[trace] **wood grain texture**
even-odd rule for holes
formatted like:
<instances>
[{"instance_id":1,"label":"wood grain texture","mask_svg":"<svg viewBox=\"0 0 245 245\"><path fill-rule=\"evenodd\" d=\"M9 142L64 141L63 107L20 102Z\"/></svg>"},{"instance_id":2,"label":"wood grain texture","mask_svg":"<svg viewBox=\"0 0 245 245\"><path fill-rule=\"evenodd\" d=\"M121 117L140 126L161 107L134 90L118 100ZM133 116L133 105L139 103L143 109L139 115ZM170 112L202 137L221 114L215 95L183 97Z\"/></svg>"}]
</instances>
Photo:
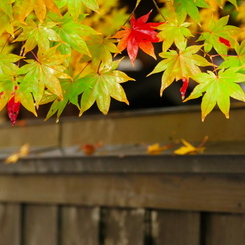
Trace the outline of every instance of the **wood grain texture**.
<instances>
[{"instance_id":1,"label":"wood grain texture","mask_svg":"<svg viewBox=\"0 0 245 245\"><path fill-rule=\"evenodd\" d=\"M58 212L56 211L58 210L57 206L49 205L43 205L27 204L24 209L24 222L23 229L24 231L23 236L23 240L25 245L58 245L58 227L57 220L58 222L57 216Z\"/></svg>"},{"instance_id":2,"label":"wood grain texture","mask_svg":"<svg viewBox=\"0 0 245 245\"><path fill-rule=\"evenodd\" d=\"M99 245L99 237L100 209L95 207L96 208L92 208L77 206L65 206L61 208L61 245Z\"/></svg>"},{"instance_id":3,"label":"wood grain texture","mask_svg":"<svg viewBox=\"0 0 245 245\"><path fill-rule=\"evenodd\" d=\"M103 225L103 239L102 244L107 245L133 245L131 244L144 245L144 209L132 209L134 210L126 209L120 209L112 208L104 210L102 223Z\"/></svg>"},{"instance_id":4,"label":"wood grain texture","mask_svg":"<svg viewBox=\"0 0 245 245\"><path fill-rule=\"evenodd\" d=\"M206 220L205 235L204 239L203 244L212 245L222 244L223 245L232 245L230 244L239 245L244 245L245 243L245 215L241 214L234 214L214 213L208 213L210 214L206 214Z\"/></svg>"},{"instance_id":5,"label":"wood grain texture","mask_svg":"<svg viewBox=\"0 0 245 245\"><path fill-rule=\"evenodd\" d=\"M19 204L3 203L5 204L0 204L0 244L13 245L20 245L21 243L21 205Z\"/></svg>"},{"instance_id":6,"label":"wood grain texture","mask_svg":"<svg viewBox=\"0 0 245 245\"><path fill-rule=\"evenodd\" d=\"M152 211L152 234L154 242L154 245L199 245L200 233L200 214L197 212L173 211L169 210L163 211L164 210Z\"/></svg>"},{"instance_id":7,"label":"wood grain texture","mask_svg":"<svg viewBox=\"0 0 245 245\"><path fill-rule=\"evenodd\" d=\"M145 208L154 208L184 210L209 211L245 213L245 176L237 174L231 175L221 175L169 174L158 174L150 175L144 174L138 175L130 174L112 175L114 174L92 175L87 175L30 175L8 176L1 176L0 181L1 190L0 195L0 202L34 202L56 204L73 204L91 206L111 206L122 207Z\"/></svg>"}]
</instances>

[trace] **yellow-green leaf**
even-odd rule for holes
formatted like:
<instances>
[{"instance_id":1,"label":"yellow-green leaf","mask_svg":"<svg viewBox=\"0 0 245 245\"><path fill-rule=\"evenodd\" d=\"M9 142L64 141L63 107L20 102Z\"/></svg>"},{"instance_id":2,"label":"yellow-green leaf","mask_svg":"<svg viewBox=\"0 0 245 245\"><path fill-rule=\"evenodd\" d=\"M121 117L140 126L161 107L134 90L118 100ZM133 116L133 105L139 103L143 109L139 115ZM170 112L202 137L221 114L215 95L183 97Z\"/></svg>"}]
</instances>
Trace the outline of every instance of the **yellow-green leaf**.
<instances>
[{"instance_id":1,"label":"yellow-green leaf","mask_svg":"<svg viewBox=\"0 0 245 245\"><path fill-rule=\"evenodd\" d=\"M217 104L220 109L227 118L229 118L230 102L230 97L241 101L245 101L245 94L241 87L238 83L245 82L245 75L237 72L240 68L230 68L226 70L221 70L216 74L210 71L207 73L200 73L192 77L196 81L199 83L194 89L190 95L185 101L192 99L198 98L204 94L201 105L202 115L202 121L204 121L205 117L212 111L216 104Z\"/></svg>"},{"instance_id":2,"label":"yellow-green leaf","mask_svg":"<svg viewBox=\"0 0 245 245\"><path fill-rule=\"evenodd\" d=\"M192 76L201 72L199 66L212 66L213 64L209 62L203 57L197 54L196 54L202 46L195 45L188 47L186 49L184 45L179 51L173 50L168 50L170 51L160 53L160 56L164 59L158 63L154 69L149 75L160 72L164 71L162 77L162 81L160 93L162 95L163 91L171 84L176 80L177 81L183 78L183 77L187 78Z\"/></svg>"}]
</instances>

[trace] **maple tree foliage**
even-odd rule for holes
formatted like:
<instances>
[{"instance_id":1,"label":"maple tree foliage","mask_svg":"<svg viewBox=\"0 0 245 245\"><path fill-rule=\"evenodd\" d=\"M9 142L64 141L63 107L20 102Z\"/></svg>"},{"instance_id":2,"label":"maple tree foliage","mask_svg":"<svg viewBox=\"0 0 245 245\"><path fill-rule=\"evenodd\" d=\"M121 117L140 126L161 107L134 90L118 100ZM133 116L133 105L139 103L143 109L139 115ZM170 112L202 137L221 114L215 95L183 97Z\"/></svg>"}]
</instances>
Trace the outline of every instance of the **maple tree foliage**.
<instances>
[{"instance_id":1,"label":"maple tree foliage","mask_svg":"<svg viewBox=\"0 0 245 245\"><path fill-rule=\"evenodd\" d=\"M155 67L149 76L156 73L162 73L160 95L164 94L166 88L174 82L181 82L181 89L175 94L182 97L183 102L201 97L201 117L203 121L217 104L224 116L229 117L230 103L230 98L241 101L245 101L245 95L241 85L245 80L245 68L244 64L245 46L245 2L234 0L189 0L185 1L177 0L168 1L164 0L153 0L158 14L154 20L147 21L152 17L150 8L143 16L137 16L137 8L142 0L137 0L133 12L129 13L126 7L120 7L118 0L2 0L0 4L0 110L6 107L13 126L21 106L38 116L38 108L44 104L50 104L50 109L47 115L46 120L55 114L58 120L67 104L71 103L77 107L79 117L95 103L103 114L108 113L112 99L129 104L128 100L121 83L134 80L118 68L121 60L116 57L126 49L133 66L140 50L157 60ZM162 50L159 54L155 52L154 43L162 43ZM186 95L187 89L191 90L190 95Z\"/></svg>"}]
</instances>

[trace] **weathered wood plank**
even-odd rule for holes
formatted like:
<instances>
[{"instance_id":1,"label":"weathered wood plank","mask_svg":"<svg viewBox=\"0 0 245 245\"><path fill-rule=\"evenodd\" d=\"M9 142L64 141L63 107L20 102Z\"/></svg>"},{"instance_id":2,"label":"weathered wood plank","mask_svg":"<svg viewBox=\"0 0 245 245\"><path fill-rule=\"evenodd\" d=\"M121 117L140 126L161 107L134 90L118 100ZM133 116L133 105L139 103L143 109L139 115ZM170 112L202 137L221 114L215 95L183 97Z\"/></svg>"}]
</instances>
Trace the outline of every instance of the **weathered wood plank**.
<instances>
[{"instance_id":1,"label":"weathered wood plank","mask_svg":"<svg viewBox=\"0 0 245 245\"><path fill-rule=\"evenodd\" d=\"M76 206L65 206L61 208L61 245L99 245L99 236L100 208L92 208Z\"/></svg>"},{"instance_id":2,"label":"weathered wood plank","mask_svg":"<svg viewBox=\"0 0 245 245\"><path fill-rule=\"evenodd\" d=\"M156 211L152 211L152 233L154 244L155 245L199 245L200 235L200 214L197 212L175 211L167 210L165 211L161 210Z\"/></svg>"},{"instance_id":3,"label":"weathered wood plank","mask_svg":"<svg viewBox=\"0 0 245 245\"><path fill-rule=\"evenodd\" d=\"M212 245L222 244L223 245L232 245L230 244L239 245L244 245L245 243L245 215L241 214L236 214L208 213L207 215L206 213L205 224L205 244Z\"/></svg>"},{"instance_id":4,"label":"weathered wood plank","mask_svg":"<svg viewBox=\"0 0 245 245\"><path fill-rule=\"evenodd\" d=\"M132 174L118 175L103 174L103 175L98 174L96 175L35 175L1 176L0 181L1 190L0 195L0 201L7 202L31 202L86 205L95 206L107 206L128 207L151 208L188 210L207 211L230 212L245 212L245 176L237 174L229 175L214 175L156 174L152 175L146 174L136 175Z\"/></svg>"},{"instance_id":5,"label":"weathered wood plank","mask_svg":"<svg viewBox=\"0 0 245 245\"><path fill-rule=\"evenodd\" d=\"M23 238L25 245L58 245L58 233L57 216L58 212L57 211L57 207L52 205L35 205L29 204L25 206L24 211Z\"/></svg>"},{"instance_id":6,"label":"weathered wood plank","mask_svg":"<svg viewBox=\"0 0 245 245\"><path fill-rule=\"evenodd\" d=\"M133 153L136 155L126 155L123 157L119 157L128 153L123 149L116 153L110 152L111 156L99 156L87 157L85 156L75 148L73 153L70 155L55 157L42 157L38 154L38 158L34 157L32 158L20 159L17 164L0 164L0 174L82 174L136 174L185 173L224 174L245 174L245 156L244 151L245 145L245 141L243 142L231 142L225 146L223 150L231 145L243 149L243 154L233 155L235 154L226 154L218 155L210 154L177 156L171 155L147 155L145 147L142 146L144 152L138 153ZM61 153L62 148L53 148L55 149ZM113 147L110 147L111 151L113 151ZM206 146L212 148L212 146Z\"/></svg>"},{"instance_id":7,"label":"weathered wood plank","mask_svg":"<svg viewBox=\"0 0 245 245\"><path fill-rule=\"evenodd\" d=\"M0 204L0 244L13 245L20 245L21 243L21 207L19 204L15 204L3 203L5 204Z\"/></svg>"},{"instance_id":8,"label":"weathered wood plank","mask_svg":"<svg viewBox=\"0 0 245 245\"><path fill-rule=\"evenodd\" d=\"M96 143L102 140L106 144L121 144L145 142L169 142L169 139L176 140L183 138L198 142L206 135L208 135L212 141L245 140L245 135L241 134L245 120L245 115L244 104L239 104L243 106L239 108L231 110L230 120L226 120L220 112L219 110L213 110L208 119L202 122L200 118L200 108L197 106L184 106L172 108L163 108L138 111L121 113L111 114L106 117L91 116L85 117L81 120L77 120L63 121L62 126L62 146L75 145L79 142L89 142ZM164 133L163 130L163 122L164 124ZM84 130L76 130L81 128Z\"/></svg>"},{"instance_id":9,"label":"weathered wood plank","mask_svg":"<svg viewBox=\"0 0 245 245\"><path fill-rule=\"evenodd\" d=\"M125 209L117 209L113 208L111 209L107 209L103 211L103 218L102 222L103 226L102 237L103 235L103 240L102 244L107 245L133 245L131 244L144 245L144 209L135 209L131 210Z\"/></svg>"}]
</instances>

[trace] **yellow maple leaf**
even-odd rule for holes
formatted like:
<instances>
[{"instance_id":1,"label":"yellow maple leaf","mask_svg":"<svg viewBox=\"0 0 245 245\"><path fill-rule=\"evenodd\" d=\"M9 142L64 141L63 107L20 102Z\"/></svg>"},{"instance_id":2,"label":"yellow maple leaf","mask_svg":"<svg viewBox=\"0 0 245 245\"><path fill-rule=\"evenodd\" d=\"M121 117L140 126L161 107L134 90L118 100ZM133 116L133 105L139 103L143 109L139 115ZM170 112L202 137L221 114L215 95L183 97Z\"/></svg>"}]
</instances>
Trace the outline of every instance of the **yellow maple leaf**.
<instances>
[{"instance_id":1,"label":"yellow maple leaf","mask_svg":"<svg viewBox=\"0 0 245 245\"><path fill-rule=\"evenodd\" d=\"M24 157L28 155L29 153L29 147L30 149L29 143L28 145L27 143L23 145L18 152L12 154L6 158L4 162L7 164L14 163L16 163L19 159Z\"/></svg>"},{"instance_id":2,"label":"yellow maple leaf","mask_svg":"<svg viewBox=\"0 0 245 245\"><path fill-rule=\"evenodd\" d=\"M161 146L157 143L150 145L147 147L147 150L148 154L156 155L161 153L161 152L170 148L174 146L176 144L169 144L162 146Z\"/></svg>"},{"instance_id":3,"label":"yellow maple leaf","mask_svg":"<svg viewBox=\"0 0 245 245\"><path fill-rule=\"evenodd\" d=\"M185 146L182 146L173 152L176 154L179 155L196 154L199 153L203 153L205 149L205 147L203 147L203 146L207 140L209 138L206 136L198 147L196 147L191 144L184 139L181 139L181 140L184 145Z\"/></svg>"}]
</instances>

